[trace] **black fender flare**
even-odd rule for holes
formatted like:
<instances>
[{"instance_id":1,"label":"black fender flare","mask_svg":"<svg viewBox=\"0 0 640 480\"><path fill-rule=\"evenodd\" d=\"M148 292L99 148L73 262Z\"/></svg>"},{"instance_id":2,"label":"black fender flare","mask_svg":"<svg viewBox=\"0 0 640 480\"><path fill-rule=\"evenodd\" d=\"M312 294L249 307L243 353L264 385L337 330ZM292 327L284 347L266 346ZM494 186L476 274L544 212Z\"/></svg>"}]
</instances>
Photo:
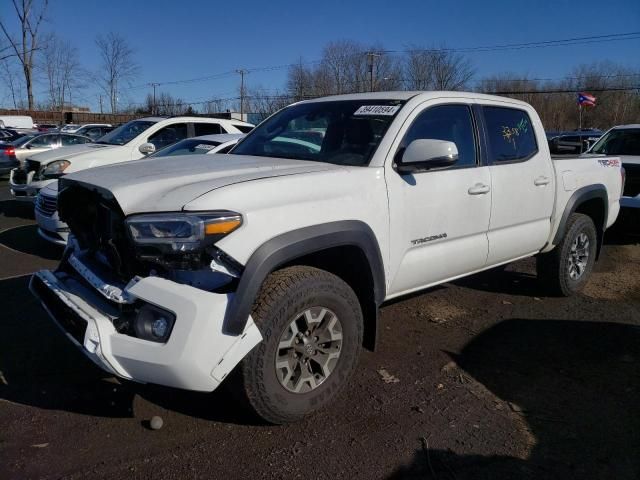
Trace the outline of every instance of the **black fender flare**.
<instances>
[{"instance_id":1,"label":"black fender flare","mask_svg":"<svg viewBox=\"0 0 640 480\"><path fill-rule=\"evenodd\" d=\"M604 232L608 221L608 198L606 186L602 184L595 184L583 187L575 191L569 199L566 205L552 243L557 246L565 235L567 222L570 215L575 212L580 205L586 201L594 199L602 199L604 207L603 225L595 225L599 234L598 245L598 256L602 245Z\"/></svg>"},{"instance_id":2,"label":"black fender flare","mask_svg":"<svg viewBox=\"0 0 640 480\"><path fill-rule=\"evenodd\" d=\"M378 242L371 228L365 222L354 220L346 220L300 228L277 236L267 241L255 250L247 262L239 281L238 286L226 312L223 327L223 333L231 335L240 335L244 330L255 299L266 277L279 267L303 256L333 247L346 246L356 246L362 250L369 264L373 281L376 309L383 302L386 292L384 267Z\"/></svg>"}]
</instances>

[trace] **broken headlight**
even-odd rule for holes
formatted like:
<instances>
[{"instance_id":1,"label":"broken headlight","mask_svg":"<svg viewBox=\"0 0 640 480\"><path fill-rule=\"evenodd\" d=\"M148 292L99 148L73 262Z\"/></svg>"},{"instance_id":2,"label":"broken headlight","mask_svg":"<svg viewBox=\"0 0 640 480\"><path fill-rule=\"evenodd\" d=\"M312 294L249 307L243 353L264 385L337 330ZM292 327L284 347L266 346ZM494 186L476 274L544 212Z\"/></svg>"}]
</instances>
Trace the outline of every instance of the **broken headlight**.
<instances>
[{"instance_id":1,"label":"broken headlight","mask_svg":"<svg viewBox=\"0 0 640 480\"><path fill-rule=\"evenodd\" d=\"M242 225L242 216L238 213L226 211L199 213L145 214L131 216L126 219L127 230L134 243L139 246L155 246L174 253L185 253L197 251L214 243L235 230Z\"/></svg>"}]
</instances>

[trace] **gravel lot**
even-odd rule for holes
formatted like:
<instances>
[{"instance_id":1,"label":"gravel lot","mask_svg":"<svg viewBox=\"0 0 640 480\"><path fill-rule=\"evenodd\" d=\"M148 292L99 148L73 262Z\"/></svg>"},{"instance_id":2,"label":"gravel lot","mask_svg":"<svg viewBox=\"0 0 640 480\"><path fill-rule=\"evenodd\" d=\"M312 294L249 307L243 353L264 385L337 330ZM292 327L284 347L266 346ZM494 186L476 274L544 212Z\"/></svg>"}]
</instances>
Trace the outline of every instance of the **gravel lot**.
<instances>
[{"instance_id":1,"label":"gravel lot","mask_svg":"<svg viewBox=\"0 0 640 480\"><path fill-rule=\"evenodd\" d=\"M31 207L12 201L4 180L0 187L0 478L244 478L369 478L498 479L516 478L639 479L640 470L640 237L609 232L603 254L585 294L571 299L546 297L535 280L532 260L520 262L503 271L488 272L387 305L382 310L379 352L364 352L357 375L333 407L298 424L280 427L264 425L239 408L226 388L209 395L118 381L96 367L64 339L26 289L30 272L55 266L62 251L37 238ZM165 421L162 430L150 430L148 421L157 414Z\"/></svg>"}]
</instances>

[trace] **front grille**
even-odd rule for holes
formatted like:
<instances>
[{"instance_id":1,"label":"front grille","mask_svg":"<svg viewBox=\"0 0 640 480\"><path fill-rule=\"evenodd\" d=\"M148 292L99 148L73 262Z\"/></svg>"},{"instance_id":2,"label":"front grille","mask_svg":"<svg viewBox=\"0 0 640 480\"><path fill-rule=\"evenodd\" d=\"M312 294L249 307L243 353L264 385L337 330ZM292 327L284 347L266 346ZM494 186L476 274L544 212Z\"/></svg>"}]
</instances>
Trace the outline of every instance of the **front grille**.
<instances>
[{"instance_id":1,"label":"front grille","mask_svg":"<svg viewBox=\"0 0 640 480\"><path fill-rule=\"evenodd\" d=\"M82 318L71 308L62 301L38 276L34 276L32 282L32 287L34 292L45 305L63 329L67 332L77 341L82 345L84 342L84 338L87 327L87 321Z\"/></svg>"},{"instance_id":2,"label":"front grille","mask_svg":"<svg viewBox=\"0 0 640 480\"><path fill-rule=\"evenodd\" d=\"M14 172L13 179L14 184L27 184L27 179L28 173L32 172L32 171L36 172L34 176L37 176L41 165L40 163L32 160L27 159L24 164L23 168L18 169Z\"/></svg>"},{"instance_id":3,"label":"front grille","mask_svg":"<svg viewBox=\"0 0 640 480\"><path fill-rule=\"evenodd\" d=\"M38 172L41 166L40 162L38 162L31 160L27 159L25 163L26 171L29 172L33 171Z\"/></svg>"},{"instance_id":4,"label":"front grille","mask_svg":"<svg viewBox=\"0 0 640 480\"><path fill-rule=\"evenodd\" d=\"M61 188L58 198L58 210L61 220L67 223L71 231L79 242L81 248L89 251L91 257L101 263L108 265L118 278L128 282L137 272L137 263L134 250L126 235L123 215L116 204L105 199L98 194L78 185Z\"/></svg>"},{"instance_id":5,"label":"front grille","mask_svg":"<svg viewBox=\"0 0 640 480\"><path fill-rule=\"evenodd\" d=\"M625 163L627 164L623 164L626 174L626 180L623 195L629 197L634 197L640 194L640 165Z\"/></svg>"},{"instance_id":6,"label":"front grille","mask_svg":"<svg viewBox=\"0 0 640 480\"><path fill-rule=\"evenodd\" d=\"M45 216L51 217L55 213L57 209L57 197L52 197L41 193L37 196L35 208L41 214Z\"/></svg>"}]
</instances>

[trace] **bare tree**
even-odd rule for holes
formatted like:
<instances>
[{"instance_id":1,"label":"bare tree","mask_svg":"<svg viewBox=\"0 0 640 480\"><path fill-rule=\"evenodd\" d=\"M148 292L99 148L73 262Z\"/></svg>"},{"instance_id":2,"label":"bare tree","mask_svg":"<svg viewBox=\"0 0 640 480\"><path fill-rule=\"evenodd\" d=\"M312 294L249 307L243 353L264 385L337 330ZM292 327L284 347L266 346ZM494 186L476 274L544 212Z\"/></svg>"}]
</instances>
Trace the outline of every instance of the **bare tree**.
<instances>
[{"instance_id":1,"label":"bare tree","mask_svg":"<svg viewBox=\"0 0 640 480\"><path fill-rule=\"evenodd\" d=\"M404 67L406 88L413 90L462 90L468 87L475 72L469 59L445 47L426 49L412 46L408 52Z\"/></svg>"},{"instance_id":2,"label":"bare tree","mask_svg":"<svg viewBox=\"0 0 640 480\"><path fill-rule=\"evenodd\" d=\"M43 49L43 58L42 63L46 81L49 99L49 107L53 110L58 110L63 111L66 105L71 103L72 94L74 90L83 86L79 80L81 76L81 69L77 49L72 46L70 42L51 35L47 41L46 45Z\"/></svg>"},{"instance_id":3,"label":"bare tree","mask_svg":"<svg viewBox=\"0 0 640 480\"><path fill-rule=\"evenodd\" d=\"M248 112L259 114L260 118L265 118L273 113L290 104L293 100L291 96L282 92L276 91L272 93L260 86L252 88L248 92Z\"/></svg>"},{"instance_id":4,"label":"bare tree","mask_svg":"<svg viewBox=\"0 0 640 480\"><path fill-rule=\"evenodd\" d=\"M9 32L4 21L0 21L0 28L8 41L22 67L27 92L28 108L33 109L34 104L33 89L34 54L39 47L40 35L40 27L44 17L49 0L41 0L40 4L35 0L12 0L15 12L20 24L20 34L19 39L15 39Z\"/></svg>"},{"instance_id":5,"label":"bare tree","mask_svg":"<svg viewBox=\"0 0 640 480\"><path fill-rule=\"evenodd\" d=\"M174 97L170 94L166 92L161 92L155 96L155 106L154 103L154 98L151 93L147 94L144 107L140 109L141 113L154 113L160 115L177 115L184 114L189 106L185 104L184 100L178 97Z\"/></svg>"},{"instance_id":6,"label":"bare tree","mask_svg":"<svg viewBox=\"0 0 640 480\"><path fill-rule=\"evenodd\" d=\"M118 109L117 103L122 82L130 82L138 73L138 66L133 57L133 51L129 46L125 38L113 32L109 32L106 36L99 35L95 42L98 49L102 65L97 77L100 85L109 99L112 113L116 113Z\"/></svg>"},{"instance_id":7,"label":"bare tree","mask_svg":"<svg viewBox=\"0 0 640 480\"><path fill-rule=\"evenodd\" d=\"M11 99L12 104L14 109L25 108L22 85L19 79L19 75L11 66L8 60L0 61L0 78L4 84L8 89L8 95Z\"/></svg>"}]
</instances>

